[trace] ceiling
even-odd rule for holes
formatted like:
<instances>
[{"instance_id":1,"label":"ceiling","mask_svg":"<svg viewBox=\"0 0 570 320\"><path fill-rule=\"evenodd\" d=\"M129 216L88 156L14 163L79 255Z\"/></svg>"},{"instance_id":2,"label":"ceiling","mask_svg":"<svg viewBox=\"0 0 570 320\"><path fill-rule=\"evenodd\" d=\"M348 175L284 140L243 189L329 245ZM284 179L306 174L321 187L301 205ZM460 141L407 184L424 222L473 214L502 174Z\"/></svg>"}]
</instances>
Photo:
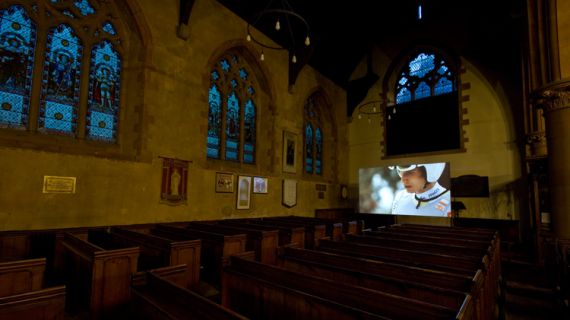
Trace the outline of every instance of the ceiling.
<instances>
[{"instance_id":1,"label":"ceiling","mask_svg":"<svg viewBox=\"0 0 570 320\"><path fill-rule=\"evenodd\" d=\"M433 45L451 50L461 56L468 58L470 62L501 73L520 72L520 63L521 41L524 28L524 0L361 0L341 1L319 0L288 0L291 7L307 21L310 27L311 45L305 55L308 59L308 64L343 88L348 88L354 69L374 46L383 50L392 59L403 50L417 44ZM248 22L253 23L257 13L271 3L273 7L278 6L282 0L231 0L217 0L222 4ZM283 41L274 35L274 25L257 23L256 27L277 42ZM417 19L418 3L422 3L423 20Z\"/></svg>"}]
</instances>

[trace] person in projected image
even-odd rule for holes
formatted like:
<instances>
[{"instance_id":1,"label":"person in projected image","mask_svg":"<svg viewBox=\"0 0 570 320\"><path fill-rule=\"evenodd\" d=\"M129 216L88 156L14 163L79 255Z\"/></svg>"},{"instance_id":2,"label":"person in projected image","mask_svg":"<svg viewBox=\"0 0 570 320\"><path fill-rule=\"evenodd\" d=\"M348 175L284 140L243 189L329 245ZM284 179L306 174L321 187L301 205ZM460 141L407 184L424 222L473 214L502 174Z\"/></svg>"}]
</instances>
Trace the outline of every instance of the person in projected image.
<instances>
[{"instance_id":1,"label":"person in projected image","mask_svg":"<svg viewBox=\"0 0 570 320\"><path fill-rule=\"evenodd\" d=\"M412 165L391 167L391 169L397 170L404 188L397 193L392 204L392 214L407 215L418 215L448 217L451 216L451 199L449 190L440 185L438 181L445 168L446 163L435 163L431 164L416 164Z\"/></svg>"}]
</instances>

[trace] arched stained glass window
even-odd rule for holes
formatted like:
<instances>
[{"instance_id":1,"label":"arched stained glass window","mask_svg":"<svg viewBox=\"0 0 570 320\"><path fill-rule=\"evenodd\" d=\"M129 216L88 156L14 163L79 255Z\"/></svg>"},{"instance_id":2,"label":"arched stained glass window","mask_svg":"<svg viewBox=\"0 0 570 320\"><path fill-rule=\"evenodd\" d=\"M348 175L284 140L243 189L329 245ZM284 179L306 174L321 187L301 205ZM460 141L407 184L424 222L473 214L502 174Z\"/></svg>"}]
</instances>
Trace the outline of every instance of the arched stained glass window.
<instances>
[{"instance_id":1,"label":"arched stained glass window","mask_svg":"<svg viewBox=\"0 0 570 320\"><path fill-rule=\"evenodd\" d=\"M5 10L0 10L0 126L5 127L22 128L26 128L28 124L30 103L31 85L36 41L36 28L34 23L30 19L23 7L15 5Z\"/></svg>"},{"instance_id":2,"label":"arched stained glass window","mask_svg":"<svg viewBox=\"0 0 570 320\"><path fill-rule=\"evenodd\" d=\"M404 67L397 81L395 93L396 99L396 104L408 103L412 101L438 95L454 92L456 84L455 75L451 72L443 58L439 54L435 53L422 52L413 57Z\"/></svg>"},{"instance_id":3,"label":"arched stained glass window","mask_svg":"<svg viewBox=\"0 0 570 320\"><path fill-rule=\"evenodd\" d=\"M323 133L321 129L323 125L321 117L322 107L322 99L319 92L313 94L305 101L304 110L304 120L305 124L304 137L304 152L305 172L309 174L315 174L322 175L322 169Z\"/></svg>"},{"instance_id":4,"label":"arched stained glass window","mask_svg":"<svg viewBox=\"0 0 570 320\"><path fill-rule=\"evenodd\" d=\"M256 121L257 115L255 97L256 85L243 58L233 51L229 51L217 60L210 75L207 150L207 157L251 164L255 163L256 141Z\"/></svg>"},{"instance_id":5,"label":"arched stained glass window","mask_svg":"<svg viewBox=\"0 0 570 320\"><path fill-rule=\"evenodd\" d=\"M116 142L118 134L122 61L121 53L123 49L112 9L103 1L93 8L91 0L60 1L56 0L26 1L24 5L8 5L0 2L0 127L12 127L49 134L55 134L108 142ZM92 36L79 36L79 30L83 31L93 30ZM34 65L42 67L41 73L33 74ZM46 40L41 43L36 43L39 34ZM37 22L39 12L45 12L45 16ZM32 81L34 77L41 78L40 81ZM82 77L86 85L82 87ZM66 22L57 24L61 19ZM43 52L39 56L34 52ZM80 120L80 115L86 117Z\"/></svg>"},{"instance_id":6,"label":"arched stained glass window","mask_svg":"<svg viewBox=\"0 0 570 320\"><path fill-rule=\"evenodd\" d=\"M71 27L64 24L62 24L54 28L51 28L48 33L44 65L42 79L42 95L40 107L39 128L66 134L74 134L77 123L80 89L81 65L83 54L83 46Z\"/></svg>"},{"instance_id":7,"label":"arched stained glass window","mask_svg":"<svg viewBox=\"0 0 570 320\"><path fill-rule=\"evenodd\" d=\"M92 48L91 55L89 93L89 100L87 114L87 138L98 140L114 141L116 138L116 132L118 120L118 113L120 106L120 84L121 60L117 52L113 49L113 45L108 41L103 41Z\"/></svg>"},{"instance_id":8,"label":"arched stained glass window","mask_svg":"<svg viewBox=\"0 0 570 320\"><path fill-rule=\"evenodd\" d=\"M306 155L305 160L306 172L309 173L313 173L313 130L311 124L308 124L305 129L305 153Z\"/></svg>"}]
</instances>

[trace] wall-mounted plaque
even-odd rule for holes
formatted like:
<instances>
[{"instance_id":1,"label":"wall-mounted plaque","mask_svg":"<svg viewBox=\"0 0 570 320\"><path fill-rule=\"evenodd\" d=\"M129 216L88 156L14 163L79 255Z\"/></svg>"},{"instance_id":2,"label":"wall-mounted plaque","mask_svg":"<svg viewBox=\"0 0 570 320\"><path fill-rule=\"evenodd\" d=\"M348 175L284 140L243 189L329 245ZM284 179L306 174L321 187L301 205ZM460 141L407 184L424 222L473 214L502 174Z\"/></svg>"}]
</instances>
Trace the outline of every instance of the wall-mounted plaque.
<instances>
[{"instance_id":1,"label":"wall-mounted plaque","mask_svg":"<svg viewBox=\"0 0 570 320\"><path fill-rule=\"evenodd\" d=\"M188 165L189 161L167 158L163 158L163 160L161 190L161 201L173 205L186 204L187 200L187 185Z\"/></svg>"},{"instance_id":2,"label":"wall-mounted plaque","mask_svg":"<svg viewBox=\"0 0 570 320\"><path fill-rule=\"evenodd\" d=\"M43 193L66 193L71 194L75 193L76 181L76 177L47 176L44 176L43 187Z\"/></svg>"},{"instance_id":3,"label":"wall-mounted plaque","mask_svg":"<svg viewBox=\"0 0 570 320\"><path fill-rule=\"evenodd\" d=\"M291 207L295 206L297 203L297 182L296 180L288 179L284 179L283 182L283 193L282 197L283 197L282 201L283 205L290 208Z\"/></svg>"}]
</instances>

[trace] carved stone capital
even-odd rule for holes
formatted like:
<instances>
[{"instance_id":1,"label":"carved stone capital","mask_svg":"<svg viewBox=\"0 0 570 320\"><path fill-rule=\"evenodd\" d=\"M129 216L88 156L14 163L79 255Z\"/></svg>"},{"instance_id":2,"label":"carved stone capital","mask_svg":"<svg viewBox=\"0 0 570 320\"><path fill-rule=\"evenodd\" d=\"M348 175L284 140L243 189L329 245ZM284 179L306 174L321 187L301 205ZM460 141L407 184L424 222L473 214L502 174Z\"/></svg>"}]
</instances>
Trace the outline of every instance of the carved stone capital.
<instances>
[{"instance_id":1,"label":"carved stone capital","mask_svg":"<svg viewBox=\"0 0 570 320\"><path fill-rule=\"evenodd\" d=\"M543 131L539 131L537 132L533 132L526 135L527 141L527 155L531 157L542 157L547 156L547 142L546 133Z\"/></svg>"},{"instance_id":2,"label":"carved stone capital","mask_svg":"<svg viewBox=\"0 0 570 320\"><path fill-rule=\"evenodd\" d=\"M532 101L535 106L540 108L544 108L545 111L549 113L550 112L567 108L570 108L570 79L565 79L563 80L554 82L547 85L537 90L532 93Z\"/></svg>"}]
</instances>

